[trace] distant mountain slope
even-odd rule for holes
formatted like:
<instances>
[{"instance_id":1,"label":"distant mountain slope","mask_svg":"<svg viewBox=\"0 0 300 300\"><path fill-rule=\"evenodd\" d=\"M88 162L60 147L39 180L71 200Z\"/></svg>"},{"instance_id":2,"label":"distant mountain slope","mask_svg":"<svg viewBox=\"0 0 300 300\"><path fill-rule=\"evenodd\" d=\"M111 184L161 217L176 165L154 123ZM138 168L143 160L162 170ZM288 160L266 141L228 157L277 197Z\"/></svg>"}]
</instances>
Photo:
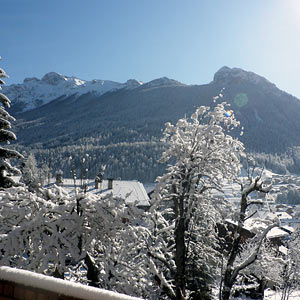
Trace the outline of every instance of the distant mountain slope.
<instances>
[{"instance_id":1,"label":"distant mountain slope","mask_svg":"<svg viewBox=\"0 0 300 300\"><path fill-rule=\"evenodd\" d=\"M216 73L212 82L205 85L185 85L177 81L166 78L158 79L142 85L138 83L128 88L124 86L107 90L104 94L91 91L75 95L61 92L60 97L39 107L16 115L17 119L16 130L19 145L35 149L36 155L45 157L46 149L51 149L51 153L60 154L64 160L75 151L78 155L81 144L85 146L97 162L92 164L96 170L96 165L100 163L109 163L108 172L117 177L135 178L144 181L152 180L162 169L155 163L162 150L162 146L159 141L165 122L169 121L173 123L185 115L189 116L199 105L213 105L212 98L220 93L223 88L224 97L218 100L231 103L231 108L244 128L244 135L239 138L244 141L248 151L267 152L281 152L292 146L300 146L300 100L280 90L266 79L251 72L247 72L242 69L223 67ZM60 168L67 170L66 165Z\"/></svg>"},{"instance_id":2,"label":"distant mountain slope","mask_svg":"<svg viewBox=\"0 0 300 300\"><path fill-rule=\"evenodd\" d=\"M134 88L142 84L141 82L134 80L128 80L125 84L106 80L97 80L87 81L72 77L64 76L54 72L49 72L41 80L37 78L25 78L23 84L14 84L3 88L4 93L11 99L13 99L12 112L23 112L40 106L46 104L59 97L73 95L74 98L89 92L94 93L99 96L111 90L115 90L125 88L129 89Z\"/></svg>"},{"instance_id":3,"label":"distant mountain slope","mask_svg":"<svg viewBox=\"0 0 300 300\"><path fill-rule=\"evenodd\" d=\"M248 150L260 152L281 152L287 150L290 146L300 145L300 137L299 133L300 125L300 101L295 97L279 89L273 84L264 78L251 72L247 72L241 69L223 67L215 74L214 78L213 85L225 88L224 94L226 99L230 102L238 120L241 120L241 125L245 127L244 135L241 139L246 145Z\"/></svg>"}]
</instances>

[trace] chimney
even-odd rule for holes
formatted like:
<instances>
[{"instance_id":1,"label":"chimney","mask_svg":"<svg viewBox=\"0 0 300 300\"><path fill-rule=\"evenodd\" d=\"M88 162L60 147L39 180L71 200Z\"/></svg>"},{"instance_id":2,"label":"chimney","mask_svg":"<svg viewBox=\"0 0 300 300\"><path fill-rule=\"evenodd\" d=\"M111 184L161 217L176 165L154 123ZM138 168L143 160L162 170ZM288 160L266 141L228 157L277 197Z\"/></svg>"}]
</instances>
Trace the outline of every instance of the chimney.
<instances>
[{"instance_id":1,"label":"chimney","mask_svg":"<svg viewBox=\"0 0 300 300\"><path fill-rule=\"evenodd\" d=\"M99 187L99 179L97 176L95 179L95 189L98 189Z\"/></svg>"},{"instance_id":2,"label":"chimney","mask_svg":"<svg viewBox=\"0 0 300 300\"><path fill-rule=\"evenodd\" d=\"M107 179L108 181L108 189L113 189L113 178L109 178Z\"/></svg>"}]
</instances>

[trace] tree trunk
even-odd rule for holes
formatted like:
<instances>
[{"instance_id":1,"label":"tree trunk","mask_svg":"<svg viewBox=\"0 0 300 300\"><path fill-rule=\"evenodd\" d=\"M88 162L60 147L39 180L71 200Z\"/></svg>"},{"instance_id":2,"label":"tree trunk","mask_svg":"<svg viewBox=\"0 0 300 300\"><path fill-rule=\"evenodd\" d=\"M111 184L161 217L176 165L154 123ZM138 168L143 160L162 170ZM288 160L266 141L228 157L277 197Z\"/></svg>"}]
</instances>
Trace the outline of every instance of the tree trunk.
<instances>
[{"instance_id":1,"label":"tree trunk","mask_svg":"<svg viewBox=\"0 0 300 300\"><path fill-rule=\"evenodd\" d=\"M260 295L261 293L261 298L259 299L263 300L264 298L264 293L267 283L265 279L263 278L262 277L259 288Z\"/></svg>"},{"instance_id":2,"label":"tree trunk","mask_svg":"<svg viewBox=\"0 0 300 300\"><path fill-rule=\"evenodd\" d=\"M233 244L229 254L223 281L224 282L221 294L221 300L227 300L230 298L231 290L238 275L240 271L253 263L257 259L257 255L259 251L263 241L269 231L278 225L276 223L271 225L265 229L260 239L257 244L256 248L254 251L243 264L238 267L234 268L233 266L237 256L239 252L239 248L242 241L241 237L244 224L246 217L246 211L249 205L247 199L248 195L254 191L259 191L264 193L268 193L269 189L264 189L262 185L259 181L261 177L256 177L253 183L252 179L248 187L242 191L240 206L240 211L238 223L236 231L233 236L234 236Z\"/></svg>"},{"instance_id":3,"label":"tree trunk","mask_svg":"<svg viewBox=\"0 0 300 300\"><path fill-rule=\"evenodd\" d=\"M87 278L89 281L89 285L95 287L99 287L99 272L93 261L88 253L87 253L84 260L87 267Z\"/></svg>"},{"instance_id":4,"label":"tree trunk","mask_svg":"<svg viewBox=\"0 0 300 300\"><path fill-rule=\"evenodd\" d=\"M59 272L57 268L57 266L52 274L53 277L61 279L64 279L64 273Z\"/></svg>"},{"instance_id":5,"label":"tree trunk","mask_svg":"<svg viewBox=\"0 0 300 300\"><path fill-rule=\"evenodd\" d=\"M176 292L176 299L181 300L185 299L186 276L185 272L186 272L186 257L185 234L185 225L184 202L184 195L180 195L182 196L176 201L178 206L175 212L176 216L175 238L176 250L175 256L176 270L175 278Z\"/></svg>"},{"instance_id":6,"label":"tree trunk","mask_svg":"<svg viewBox=\"0 0 300 300\"><path fill-rule=\"evenodd\" d=\"M176 299L179 300L183 300L184 298L186 281L185 276L185 244L184 235L185 229L184 218L179 218L176 225L175 235L176 249L175 259L176 265L176 275L175 279L176 289Z\"/></svg>"},{"instance_id":7,"label":"tree trunk","mask_svg":"<svg viewBox=\"0 0 300 300\"><path fill-rule=\"evenodd\" d=\"M224 300L229 300L230 298L231 292L234 282L231 277L231 272L227 270L226 270L223 283L222 290L221 299Z\"/></svg>"},{"instance_id":8,"label":"tree trunk","mask_svg":"<svg viewBox=\"0 0 300 300\"><path fill-rule=\"evenodd\" d=\"M243 194L241 199L240 210L240 214L238 224L236 229L235 236L237 233L237 237L234 238L227 263L223 283L221 295L221 300L226 300L230 299L231 291L236 278L236 277L237 276L233 277L233 265L236 259L236 257L239 251L239 247L241 243L241 235L244 222L245 218L245 214L247 207L247 195Z\"/></svg>"}]
</instances>

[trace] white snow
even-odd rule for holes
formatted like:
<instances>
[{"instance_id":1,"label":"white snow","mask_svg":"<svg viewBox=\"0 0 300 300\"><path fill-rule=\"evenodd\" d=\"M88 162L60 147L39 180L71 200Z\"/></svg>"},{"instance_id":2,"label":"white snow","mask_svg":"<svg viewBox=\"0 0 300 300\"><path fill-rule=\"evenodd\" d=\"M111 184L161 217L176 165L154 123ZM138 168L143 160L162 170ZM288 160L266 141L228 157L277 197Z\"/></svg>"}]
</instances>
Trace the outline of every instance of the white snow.
<instances>
[{"instance_id":1,"label":"white snow","mask_svg":"<svg viewBox=\"0 0 300 300\"><path fill-rule=\"evenodd\" d=\"M123 181L115 180L114 182L113 191L113 195L121 198L125 198L126 200L126 204L132 204L135 202L142 206L150 206L149 199L149 198L143 186L140 182L136 181Z\"/></svg>"},{"instance_id":2,"label":"white snow","mask_svg":"<svg viewBox=\"0 0 300 300\"><path fill-rule=\"evenodd\" d=\"M124 199L126 204L132 204L136 203L137 206L141 206L145 207L150 206L149 198L143 185L143 184L138 181L132 180L133 181L117 180L113 180L113 189L108 189L108 181L104 179L102 184L99 183L99 189L95 189L93 180L88 180L88 187L87 192L92 194L103 195L107 194L112 193L114 197L118 197ZM63 184L64 182L63 188L70 193L74 190L74 184L73 179L63 179ZM80 187L80 180L77 180L77 186Z\"/></svg>"},{"instance_id":3,"label":"white snow","mask_svg":"<svg viewBox=\"0 0 300 300\"><path fill-rule=\"evenodd\" d=\"M269 289L267 289L264 294L264 300L281 300L282 295L281 291L276 291ZM291 292L288 299L293 300L300 300L300 291L298 290L294 291L291 291Z\"/></svg>"},{"instance_id":4,"label":"white snow","mask_svg":"<svg viewBox=\"0 0 300 300\"><path fill-rule=\"evenodd\" d=\"M141 300L141 298L136 298L106 290L87 286L77 283L63 280L52 277L23 270L2 266L0 269L0 279L5 280L23 285L28 286L35 288L46 290L53 292L54 291L59 294L61 294L72 297L77 298L89 300Z\"/></svg>"},{"instance_id":5,"label":"white snow","mask_svg":"<svg viewBox=\"0 0 300 300\"><path fill-rule=\"evenodd\" d=\"M279 250L282 254L287 255L288 255L288 248L287 248L283 246L279 246Z\"/></svg>"},{"instance_id":6,"label":"white snow","mask_svg":"<svg viewBox=\"0 0 300 300\"><path fill-rule=\"evenodd\" d=\"M145 87L150 88L162 86L166 85L170 86L171 85L183 85L183 84L175 80L167 78L168 77L164 77L156 79L144 84Z\"/></svg>"},{"instance_id":7,"label":"white snow","mask_svg":"<svg viewBox=\"0 0 300 300\"><path fill-rule=\"evenodd\" d=\"M144 84L141 82L133 79L129 80L125 83L121 83L107 80L97 80L87 81L72 77L61 75L55 72L49 72L42 79L34 78L26 78L22 84L13 84L8 86L4 86L3 89L4 94L8 96L9 99L14 101L14 104L19 103L24 104L24 108L23 111L29 110L48 103L62 96L68 96L76 94L78 97L89 92L95 93L100 96L109 91L121 89L132 89Z\"/></svg>"},{"instance_id":8,"label":"white snow","mask_svg":"<svg viewBox=\"0 0 300 300\"><path fill-rule=\"evenodd\" d=\"M274 238L288 236L291 234L289 232L293 233L294 229L293 227L285 226L284 226L280 228L278 227L273 228L268 232L267 237L268 238ZM286 230L283 230L284 229Z\"/></svg>"}]
</instances>

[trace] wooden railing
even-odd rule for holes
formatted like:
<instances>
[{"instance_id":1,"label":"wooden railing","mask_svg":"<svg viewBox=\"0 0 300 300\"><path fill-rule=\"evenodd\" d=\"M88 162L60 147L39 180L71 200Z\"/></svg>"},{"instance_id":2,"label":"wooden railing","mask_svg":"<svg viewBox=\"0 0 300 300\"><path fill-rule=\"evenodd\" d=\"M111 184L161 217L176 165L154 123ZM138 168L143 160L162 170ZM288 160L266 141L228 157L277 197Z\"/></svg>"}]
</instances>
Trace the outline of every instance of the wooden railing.
<instances>
[{"instance_id":1,"label":"wooden railing","mask_svg":"<svg viewBox=\"0 0 300 300\"><path fill-rule=\"evenodd\" d=\"M0 300L6 300L10 299L19 300L143 300L141 299L97 288L86 286L79 283L76 283L39 274L28 271L16 269L8 267L0 267Z\"/></svg>"}]
</instances>

